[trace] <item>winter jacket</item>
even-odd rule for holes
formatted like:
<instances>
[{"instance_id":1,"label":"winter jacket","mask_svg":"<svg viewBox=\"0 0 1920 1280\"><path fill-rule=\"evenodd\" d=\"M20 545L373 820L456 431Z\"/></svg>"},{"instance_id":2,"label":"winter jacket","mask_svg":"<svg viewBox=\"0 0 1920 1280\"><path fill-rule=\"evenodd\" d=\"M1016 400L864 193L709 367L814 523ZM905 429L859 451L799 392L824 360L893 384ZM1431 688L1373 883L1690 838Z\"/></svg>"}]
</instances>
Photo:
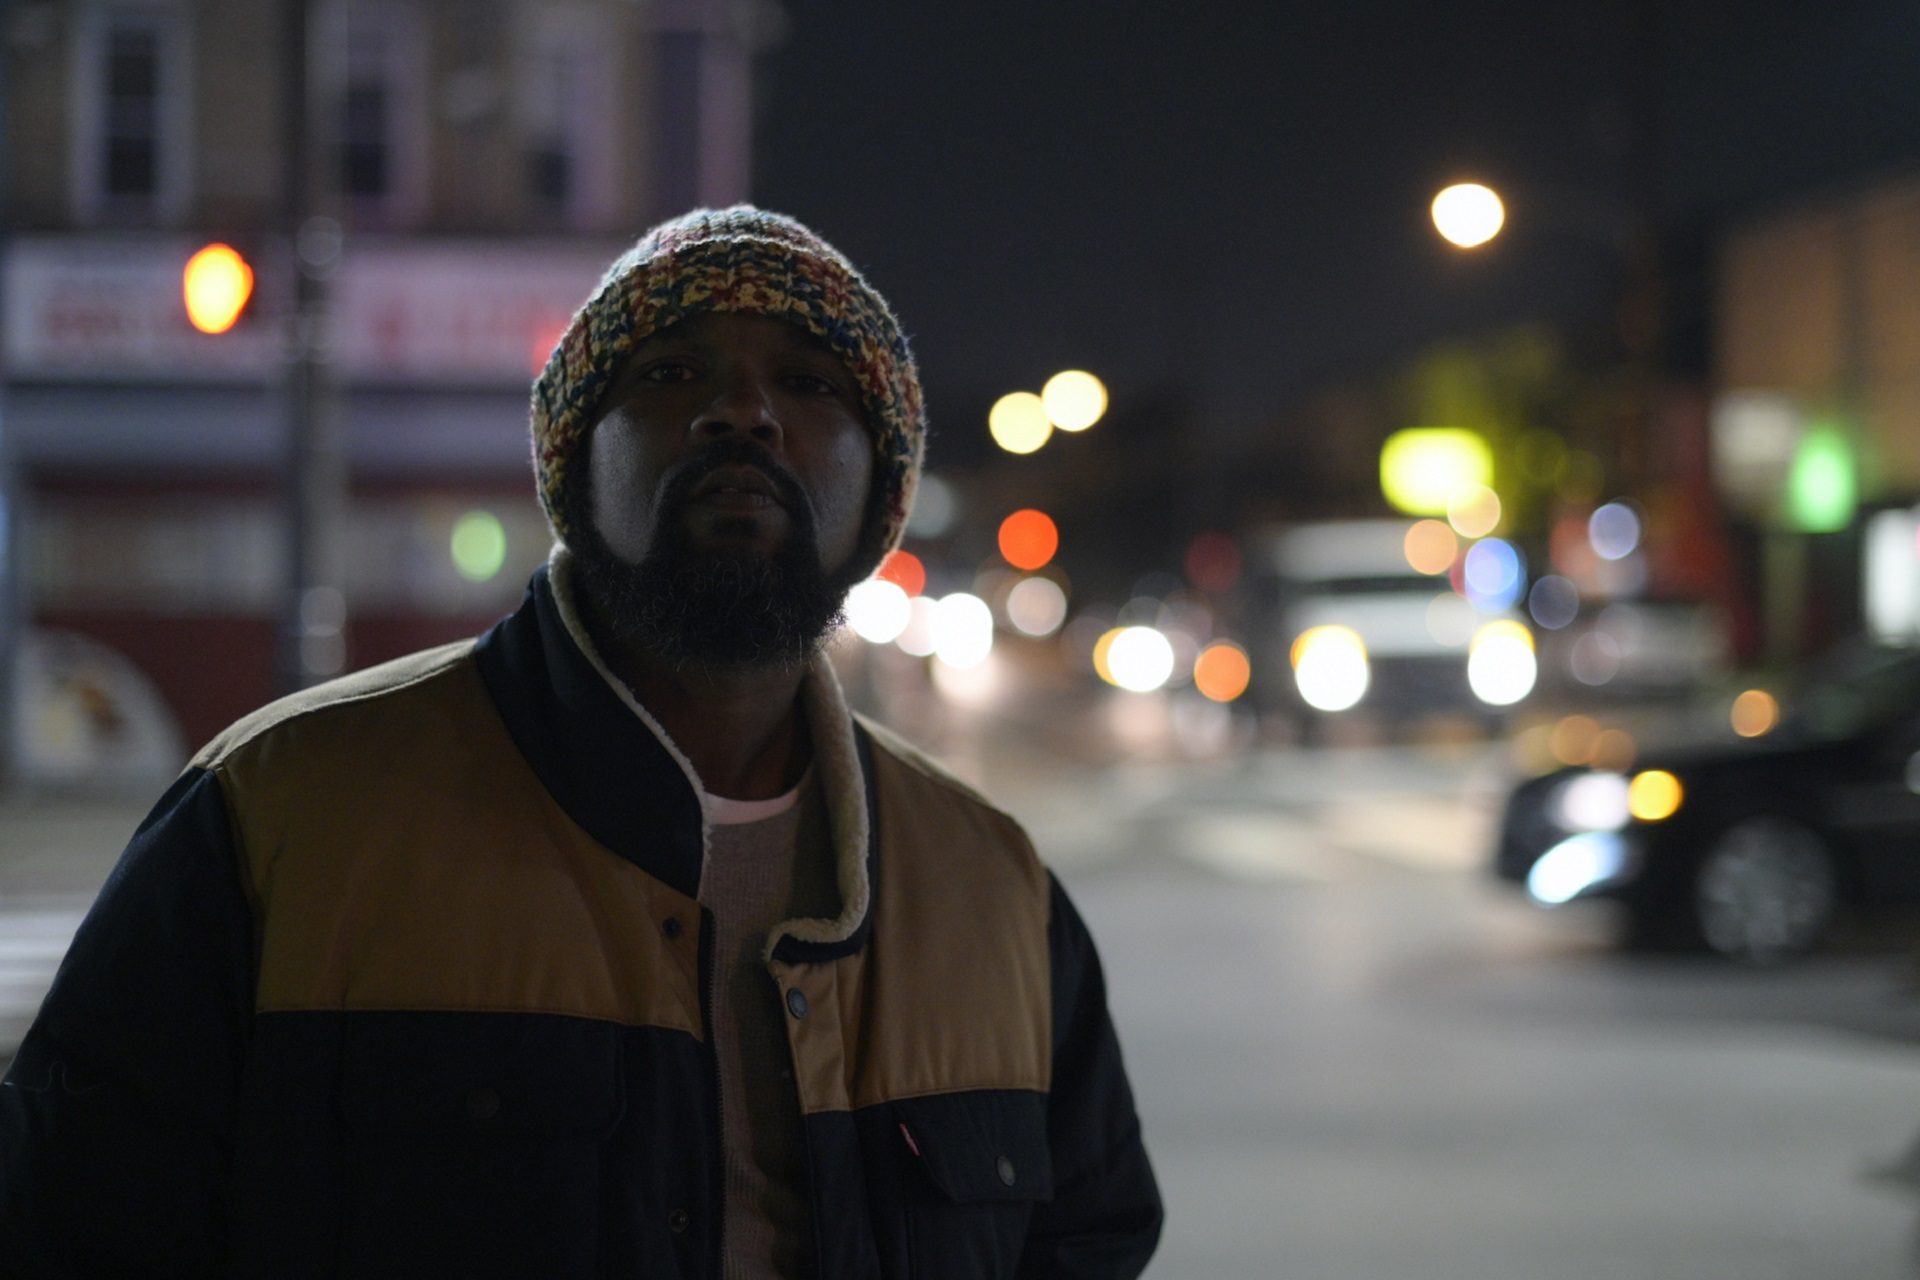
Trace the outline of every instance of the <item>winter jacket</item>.
<instances>
[{"instance_id":1,"label":"winter jacket","mask_svg":"<svg viewBox=\"0 0 1920 1280\"><path fill-rule=\"evenodd\" d=\"M139 828L81 928L0 1092L0 1276L719 1277L723 1156L716 1062L706 1034L713 984L712 921L697 899L707 825L692 769L583 642L561 574L539 571L521 608L481 637L376 667L274 704L235 725L201 753ZM838 856L841 914L777 928L766 961L769 996L783 1005L800 1107L820 1280L910 1277L1128 1277L1141 1271L1162 1217L1088 932L1016 823L884 730L848 714L823 665L806 682L806 712Z\"/></svg>"}]
</instances>

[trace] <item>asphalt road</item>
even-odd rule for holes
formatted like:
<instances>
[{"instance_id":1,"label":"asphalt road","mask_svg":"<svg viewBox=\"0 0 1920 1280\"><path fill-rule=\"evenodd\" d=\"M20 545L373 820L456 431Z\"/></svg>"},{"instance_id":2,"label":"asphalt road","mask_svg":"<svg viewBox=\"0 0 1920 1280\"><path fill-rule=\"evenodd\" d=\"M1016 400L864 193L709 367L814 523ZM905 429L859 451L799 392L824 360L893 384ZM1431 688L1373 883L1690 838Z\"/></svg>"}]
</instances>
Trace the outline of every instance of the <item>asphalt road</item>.
<instances>
[{"instance_id":1,"label":"asphalt road","mask_svg":"<svg viewBox=\"0 0 1920 1280\"><path fill-rule=\"evenodd\" d=\"M1920 1275L1920 973L1905 934L1863 932L1814 961L1767 974L1614 952L1600 910L1539 913L1485 880L1479 869L1502 767L1497 751L1270 752L1236 764L1066 764L1002 747L954 751L957 761L1020 815L1074 894L1104 950L1113 1002L1170 1216L1154 1276L1453 1280L1913 1278ZM141 804L0 803L0 1057L4 1059Z\"/></svg>"}]
</instances>

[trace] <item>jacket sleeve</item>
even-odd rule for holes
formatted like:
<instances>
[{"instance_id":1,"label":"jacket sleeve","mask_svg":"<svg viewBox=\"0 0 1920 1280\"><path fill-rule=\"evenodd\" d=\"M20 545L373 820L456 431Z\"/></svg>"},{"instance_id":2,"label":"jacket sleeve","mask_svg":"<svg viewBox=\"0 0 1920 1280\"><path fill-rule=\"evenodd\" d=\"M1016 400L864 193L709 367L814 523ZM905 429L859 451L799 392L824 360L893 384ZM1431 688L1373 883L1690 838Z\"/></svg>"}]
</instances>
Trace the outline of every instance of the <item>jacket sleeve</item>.
<instances>
[{"instance_id":1,"label":"jacket sleeve","mask_svg":"<svg viewBox=\"0 0 1920 1280\"><path fill-rule=\"evenodd\" d=\"M1143 1142L1115 1031L1109 1018L1101 965L1090 934L1057 879L1051 878L1049 945L1052 968L1053 1072L1048 1102L1048 1133L1054 1180L1053 1200L1035 1207L1018 1274L1029 1278L1125 1280L1142 1272L1158 1241L1163 1217L1162 1203Z\"/></svg>"},{"instance_id":2,"label":"jacket sleeve","mask_svg":"<svg viewBox=\"0 0 1920 1280\"><path fill-rule=\"evenodd\" d=\"M220 1270L225 1190L240 1066L252 1012L253 930L222 789L214 776L194 768L178 779L139 828L83 922L0 1089L0 1276L207 1275Z\"/></svg>"}]
</instances>

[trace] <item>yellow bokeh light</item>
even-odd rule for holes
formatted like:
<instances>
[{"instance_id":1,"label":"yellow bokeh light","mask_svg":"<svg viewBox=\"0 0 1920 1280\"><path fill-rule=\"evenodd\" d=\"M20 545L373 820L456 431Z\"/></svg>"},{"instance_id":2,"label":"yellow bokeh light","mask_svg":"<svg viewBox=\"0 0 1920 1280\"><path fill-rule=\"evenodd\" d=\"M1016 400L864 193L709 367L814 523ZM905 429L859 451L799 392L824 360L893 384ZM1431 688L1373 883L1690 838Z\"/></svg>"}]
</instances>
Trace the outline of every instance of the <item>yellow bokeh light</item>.
<instances>
[{"instance_id":1,"label":"yellow bokeh light","mask_svg":"<svg viewBox=\"0 0 1920 1280\"><path fill-rule=\"evenodd\" d=\"M1444 522L1434 519L1422 519L1408 528L1403 545L1404 554L1410 566L1418 572L1430 575L1442 574L1450 569L1458 553L1458 541L1452 529Z\"/></svg>"},{"instance_id":2,"label":"yellow bokeh light","mask_svg":"<svg viewBox=\"0 0 1920 1280\"><path fill-rule=\"evenodd\" d=\"M1478 432L1462 428L1424 427L1399 430L1387 439L1380 454L1380 477L1383 494L1398 509L1411 515L1445 516L1455 496L1466 488L1491 485L1494 458L1487 442Z\"/></svg>"},{"instance_id":3,"label":"yellow bokeh light","mask_svg":"<svg viewBox=\"0 0 1920 1280\"><path fill-rule=\"evenodd\" d=\"M1126 628L1122 627L1115 627L1104 632L1095 643L1092 652L1092 665L1100 678L1110 684L1115 683L1109 665L1109 654L1113 643Z\"/></svg>"},{"instance_id":4,"label":"yellow bokeh light","mask_svg":"<svg viewBox=\"0 0 1920 1280\"><path fill-rule=\"evenodd\" d=\"M1659 822L1671 816L1680 808L1684 792L1681 784L1674 774L1661 770L1649 770L1637 774L1631 781L1628 791L1628 808L1633 817L1643 822Z\"/></svg>"},{"instance_id":5,"label":"yellow bokeh light","mask_svg":"<svg viewBox=\"0 0 1920 1280\"><path fill-rule=\"evenodd\" d=\"M1245 651L1231 642L1222 641L1209 645L1196 658L1193 674L1194 685L1204 696L1216 702L1230 702L1241 696L1249 686L1251 674L1250 661Z\"/></svg>"},{"instance_id":6,"label":"yellow bokeh light","mask_svg":"<svg viewBox=\"0 0 1920 1280\"><path fill-rule=\"evenodd\" d=\"M1002 396L990 409L988 422L990 434L997 444L1006 451L1017 454L1030 454L1042 447L1051 435L1054 426L1039 395L1022 391Z\"/></svg>"},{"instance_id":7,"label":"yellow bokeh light","mask_svg":"<svg viewBox=\"0 0 1920 1280\"><path fill-rule=\"evenodd\" d=\"M1079 370L1067 370L1056 374L1045 383L1040 394L1044 409L1050 422L1062 431L1077 432L1092 426L1103 416L1108 404L1108 393L1102 381L1093 374Z\"/></svg>"},{"instance_id":8,"label":"yellow bokeh light","mask_svg":"<svg viewBox=\"0 0 1920 1280\"><path fill-rule=\"evenodd\" d=\"M1549 741L1550 749L1554 758L1563 765L1578 765L1587 763L1592 757L1595 744L1601 733L1600 725L1589 716L1573 714L1564 717L1553 726Z\"/></svg>"},{"instance_id":9,"label":"yellow bokeh light","mask_svg":"<svg viewBox=\"0 0 1920 1280\"><path fill-rule=\"evenodd\" d=\"M1502 508L1498 495L1483 483L1462 488L1449 501L1447 515L1448 522L1459 535L1470 539L1484 537L1494 532L1501 520Z\"/></svg>"},{"instance_id":10,"label":"yellow bokeh light","mask_svg":"<svg viewBox=\"0 0 1920 1280\"><path fill-rule=\"evenodd\" d=\"M1514 619L1497 619L1482 626L1477 630L1471 642L1471 648L1478 648L1490 643L1519 645L1530 651L1534 650L1535 642L1532 633L1526 625Z\"/></svg>"},{"instance_id":11,"label":"yellow bokeh light","mask_svg":"<svg viewBox=\"0 0 1920 1280\"><path fill-rule=\"evenodd\" d=\"M1460 248L1476 248L1494 239L1504 226L1505 216L1504 204L1496 192L1480 183L1458 183L1446 187L1435 196L1431 205L1431 218L1442 238Z\"/></svg>"},{"instance_id":12,"label":"yellow bokeh light","mask_svg":"<svg viewBox=\"0 0 1920 1280\"><path fill-rule=\"evenodd\" d=\"M201 332L212 334L224 333L234 326L251 296L254 280L252 268L236 250L222 242L206 246L191 256L184 269L182 279L183 296L189 320Z\"/></svg>"},{"instance_id":13,"label":"yellow bokeh light","mask_svg":"<svg viewBox=\"0 0 1920 1280\"><path fill-rule=\"evenodd\" d=\"M1297 669L1308 650L1322 646L1365 653L1365 644L1359 633L1348 627L1335 624L1326 624L1309 628L1297 636L1290 649L1290 663Z\"/></svg>"},{"instance_id":14,"label":"yellow bokeh light","mask_svg":"<svg viewBox=\"0 0 1920 1280\"><path fill-rule=\"evenodd\" d=\"M1777 726L1780 714L1777 699L1765 690L1755 688L1747 690L1738 695L1732 704L1731 715L1732 728L1739 736L1751 738L1763 736Z\"/></svg>"}]
</instances>

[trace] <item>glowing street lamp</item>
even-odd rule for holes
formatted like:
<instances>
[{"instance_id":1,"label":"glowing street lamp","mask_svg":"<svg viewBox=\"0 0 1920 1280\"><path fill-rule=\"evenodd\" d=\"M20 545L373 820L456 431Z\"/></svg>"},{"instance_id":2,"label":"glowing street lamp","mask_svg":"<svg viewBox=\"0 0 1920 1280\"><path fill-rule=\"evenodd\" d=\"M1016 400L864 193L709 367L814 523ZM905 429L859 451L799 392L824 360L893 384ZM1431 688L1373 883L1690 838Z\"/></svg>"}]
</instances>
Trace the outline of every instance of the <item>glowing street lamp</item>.
<instances>
[{"instance_id":1,"label":"glowing street lamp","mask_svg":"<svg viewBox=\"0 0 1920 1280\"><path fill-rule=\"evenodd\" d=\"M1461 249L1477 248L1489 242L1499 234L1505 222L1504 204L1497 193L1485 185L1477 183L1457 183L1442 189L1431 202L1431 217L1439 235Z\"/></svg>"}]
</instances>

